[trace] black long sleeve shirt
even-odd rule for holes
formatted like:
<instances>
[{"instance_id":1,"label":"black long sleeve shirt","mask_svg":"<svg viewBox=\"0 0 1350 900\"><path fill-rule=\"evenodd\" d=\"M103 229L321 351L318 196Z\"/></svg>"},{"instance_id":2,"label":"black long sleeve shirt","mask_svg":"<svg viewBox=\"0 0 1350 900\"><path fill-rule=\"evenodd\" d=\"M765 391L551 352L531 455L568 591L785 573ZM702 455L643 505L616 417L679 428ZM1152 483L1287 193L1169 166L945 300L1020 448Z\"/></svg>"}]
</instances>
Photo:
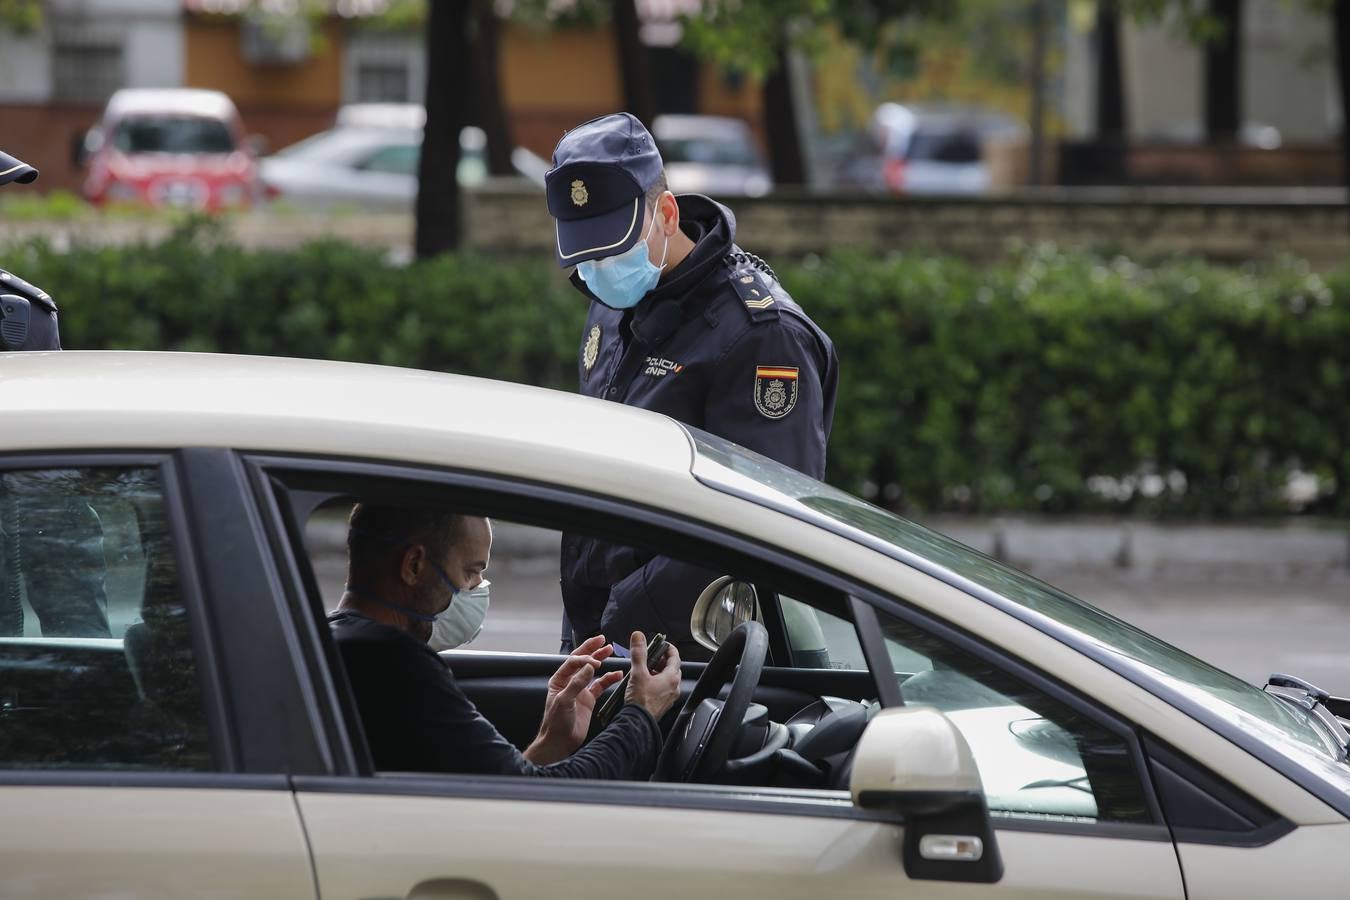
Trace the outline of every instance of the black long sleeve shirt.
<instances>
[{"instance_id":1,"label":"black long sleeve shirt","mask_svg":"<svg viewBox=\"0 0 1350 900\"><path fill-rule=\"evenodd\" d=\"M638 705L626 704L605 729L571 757L544 767L530 762L481 715L456 682L451 672L430 648L404 632L347 609L330 613L328 619L351 686L376 769L386 771L467 773L579 778L645 780L653 772L662 740L659 728L649 713Z\"/></svg>"}]
</instances>

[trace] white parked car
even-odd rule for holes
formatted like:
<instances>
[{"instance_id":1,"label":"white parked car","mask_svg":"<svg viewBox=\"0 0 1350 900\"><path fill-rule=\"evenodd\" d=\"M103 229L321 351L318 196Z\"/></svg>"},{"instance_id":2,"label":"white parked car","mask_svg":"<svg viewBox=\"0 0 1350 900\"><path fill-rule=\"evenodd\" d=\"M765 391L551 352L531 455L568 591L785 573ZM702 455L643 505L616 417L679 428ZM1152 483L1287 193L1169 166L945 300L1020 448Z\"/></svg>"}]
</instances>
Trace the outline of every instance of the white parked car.
<instances>
[{"instance_id":1,"label":"white parked car","mask_svg":"<svg viewBox=\"0 0 1350 900\"><path fill-rule=\"evenodd\" d=\"M908 106L885 102L875 110L870 125L871 134L878 148L882 184L893 194L970 195L987 193L991 187L990 170L985 154L988 143L993 139L1010 140L1025 139L1026 129L1022 124L1004 115L983 110L954 107Z\"/></svg>"},{"instance_id":2,"label":"white parked car","mask_svg":"<svg viewBox=\"0 0 1350 900\"><path fill-rule=\"evenodd\" d=\"M305 209L330 209L348 206L363 209L411 209L416 199L422 136L425 113L420 104L350 104L339 109L334 127L285 148L260 161L260 177L271 195L289 206ZM478 186L487 181L486 136L481 128L469 126L461 130L457 177L461 186ZM518 174L542 186L546 163L524 148L514 148L512 159Z\"/></svg>"},{"instance_id":3,"label":"white parked car","mask_svg":"<svg viewBox=\"0 0 1350 900\"><path fill-rule=\"evenodd\" d=\"M678 193L697 193L715 196L762 196L772 189L772 180L768 166L759 150L749 126L741 119L717 116L668 114L654 117L651 130L661 152L671 192Z\"/></svg>"},{"instance_id":4,"label":"white parked car","mask_svg":"<svg viewBox=\"0 0 1350 900\"><path fill-rule=\"evenodd\" d=\"M547 390L442 374L343 363L185 354L65 352L0 355L6 405L0 455L0 859L5 895L27 897L592 897L621 883L655 896L947 898L1343 898L1350 880L1350 766L1346 761L1345 703L1289 679L1261 690L966 547L724 441L650 412ZM306 527L360 500L440 506L544 528L620 539L714 572L685 621L658 624L718 649L711 662L683 665L689 701L664 734L677 764L664 781L619 783L377 772L326 622ZM554 655L456 650L441 655L480 710L517 744L534 735Z\"/></svg>"}]
</instances>

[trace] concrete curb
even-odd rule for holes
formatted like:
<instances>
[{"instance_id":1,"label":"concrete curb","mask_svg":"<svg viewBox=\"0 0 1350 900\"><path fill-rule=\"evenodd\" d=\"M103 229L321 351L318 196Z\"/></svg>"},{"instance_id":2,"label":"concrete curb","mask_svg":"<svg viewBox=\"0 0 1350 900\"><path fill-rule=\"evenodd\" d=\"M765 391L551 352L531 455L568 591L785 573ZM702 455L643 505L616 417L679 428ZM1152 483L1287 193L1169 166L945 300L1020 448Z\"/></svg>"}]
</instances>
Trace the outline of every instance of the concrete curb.
<instances>
[{"instance_id":1,"label":"concrete curb","mask_svg":"<svg viewBox=\"0 0 1350 900\"><path fill-rule=\"evenodd\" d=\"M1313 520L1265 524L1162 523L1130 520L1072 519L929 517L924 524L1018 568L1034 571L1067 569L1098 572L1148 580L1256 580L1277 582L1350 578L1350 524Z\"/></svg>"}]
</instances>

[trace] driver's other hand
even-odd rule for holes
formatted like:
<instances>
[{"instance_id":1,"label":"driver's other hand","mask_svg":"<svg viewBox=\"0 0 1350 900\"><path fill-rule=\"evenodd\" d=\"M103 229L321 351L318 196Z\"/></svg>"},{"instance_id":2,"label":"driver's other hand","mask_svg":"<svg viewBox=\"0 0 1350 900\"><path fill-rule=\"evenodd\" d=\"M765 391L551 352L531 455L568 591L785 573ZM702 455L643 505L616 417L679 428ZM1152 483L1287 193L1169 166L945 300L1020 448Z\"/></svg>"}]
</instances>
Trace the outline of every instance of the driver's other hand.
<instances>
[{"instance_id":1,"label":"driver's other hand","mask_svg":"<svg viewBox=\"0 0 1350 900\"><path fill-rule=\"evenodd\" d=\"M650 673L647 663L647 641L643 632L635 631L630 637L631 675L626 689L625 702L642 706L659 722L663 715L673 706L680 696L681 675L679 653L674 645L669 645L660 671L654 675Z\"/></svg>"}]
</instances>

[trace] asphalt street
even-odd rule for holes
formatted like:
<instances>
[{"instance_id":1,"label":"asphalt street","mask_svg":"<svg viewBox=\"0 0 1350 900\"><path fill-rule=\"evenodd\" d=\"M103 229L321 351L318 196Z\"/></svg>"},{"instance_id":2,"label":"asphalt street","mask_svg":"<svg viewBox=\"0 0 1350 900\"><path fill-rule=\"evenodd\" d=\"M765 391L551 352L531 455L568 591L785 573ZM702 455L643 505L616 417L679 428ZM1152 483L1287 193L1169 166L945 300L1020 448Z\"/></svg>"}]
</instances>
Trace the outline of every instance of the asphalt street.
<instances>
[{"instance_id":1,"label":"asphalt street","mask_svg":"<svg viewBox=\"0 0 1350 900\"><path fill-rule=\"evenodd\" d=\"M1341 696L1350 695L1350 571L1319 572L1316 576L1255 580L1248 573L1239 579L1200 569L1187 570L1184 576L1125 576L1109 568L1048 566L1032 570L1035 575L1241 678L1260 685L1273 671L1298 675ZM491 604L483 631L471 649L557 652L561 606L557 577L557 534L545 531L500 523L490 568ZM317 574L328 598L341 595L345 562L331 536L338 523L312 531Z\"/></svg>"}]
</instances>

